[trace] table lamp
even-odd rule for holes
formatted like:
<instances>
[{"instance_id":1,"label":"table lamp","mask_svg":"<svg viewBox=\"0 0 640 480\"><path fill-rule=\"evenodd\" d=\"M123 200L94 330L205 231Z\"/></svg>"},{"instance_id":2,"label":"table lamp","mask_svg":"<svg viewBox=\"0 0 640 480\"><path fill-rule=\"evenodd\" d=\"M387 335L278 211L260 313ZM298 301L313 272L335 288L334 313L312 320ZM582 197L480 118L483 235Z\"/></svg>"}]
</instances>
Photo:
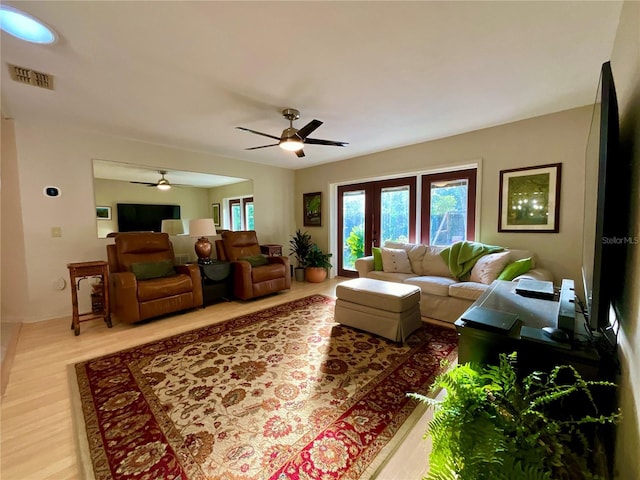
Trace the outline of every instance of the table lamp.
<instances>
[{"instance_id":1,"label":"table lamp","mask_svg":"<svg viewBox=\"0 0 640 480\"><path fill-rule=\"evenodd\" d=\"M199 237L195 244L195 251L198 258L198 263L204 265L213 263L210 257L212 251L212 247L211 243L207 237L218 235L212 218L205 218L203 219L193 219L189 221L189 237Z\"/></svg>"},{"instance_id":2,"label":"table lamp","mask_svg":"<svg viewBox=\"0 0 640 480\"><path fill-rule=\"evenodd\" d=\"M167 233L171 236L175 236L184 234L184 228L182 220L178 219L163 219L161 222L161 233Z\"/></svg>"}]
</instances>

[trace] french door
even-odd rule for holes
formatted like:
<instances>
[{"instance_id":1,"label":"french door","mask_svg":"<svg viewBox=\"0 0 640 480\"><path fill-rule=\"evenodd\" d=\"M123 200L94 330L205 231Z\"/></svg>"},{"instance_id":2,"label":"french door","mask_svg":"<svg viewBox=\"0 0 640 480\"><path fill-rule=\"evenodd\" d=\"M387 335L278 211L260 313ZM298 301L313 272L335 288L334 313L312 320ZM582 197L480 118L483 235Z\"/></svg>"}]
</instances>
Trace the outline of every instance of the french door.
<instances>
[{"instance_id":1,"label":"french door","mask_svg":"<svg viewBox=\"0 0 640 480\"><path fill-rule=\"evenodd\" d=\"M382 246L386 241L413 242L415 238L416 198L416 177L402 178L340 186L338 190L338 276L356 277L355 260L360 257L370 255L372 246Z\"/></svg>"}]
</instances>

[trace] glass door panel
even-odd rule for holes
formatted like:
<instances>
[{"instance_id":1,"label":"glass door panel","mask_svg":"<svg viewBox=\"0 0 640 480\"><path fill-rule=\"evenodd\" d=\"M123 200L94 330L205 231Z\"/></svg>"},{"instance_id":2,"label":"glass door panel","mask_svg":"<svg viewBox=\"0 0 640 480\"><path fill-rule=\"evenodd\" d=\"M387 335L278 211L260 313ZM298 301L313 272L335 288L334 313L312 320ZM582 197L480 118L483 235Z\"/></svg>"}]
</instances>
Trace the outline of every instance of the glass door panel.
<instances>
[{"instance_id":1,"label":"glass door panel","mask_svg":"<svg viewBox=\"0 0 640 480\"><path fill-rule=\"evenodd\" d=\"M366 194L364 190L347 191L342 194L342 207L341 211L342 215L342 236L341 240L342 250L342 260L340 266L341 269L355 271L355 259L364 256L365 209Z\"/></svg>"},{"instance_id":2,"label":"glass door panel","mask_svg":"<svg viewBox=\"0 0 640 480\"><path fill-rule=\"evenodd\" d=\"M380 239L379 244L384 245L386 241L401 242L408 242L410 235L410 187L406 185L397 187L382 188L380 196Z\"/></svg>"}]
</instances>

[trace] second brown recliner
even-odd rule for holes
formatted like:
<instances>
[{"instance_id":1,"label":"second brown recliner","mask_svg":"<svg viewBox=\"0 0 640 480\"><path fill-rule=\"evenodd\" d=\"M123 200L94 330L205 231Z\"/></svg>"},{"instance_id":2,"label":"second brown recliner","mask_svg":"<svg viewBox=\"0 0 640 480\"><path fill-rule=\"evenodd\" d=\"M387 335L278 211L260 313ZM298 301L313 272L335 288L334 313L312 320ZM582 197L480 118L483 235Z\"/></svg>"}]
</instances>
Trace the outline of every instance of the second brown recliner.
<instances>
[{"instance_id":1,"label":"second brown recliner","mask_svg":"<svg viewBox=\"0 0 640 480\"><path fill-rule=\"evenodd\" d=\"M222 231L222 240L216 240L216 252L219 260L232 262L233 292L235 297L244 300L262 296L291 288L291 282L289 262L288 257L278 256L262 257L256 231L250 230L248 231Z\"/></svg>"}]
</instances>

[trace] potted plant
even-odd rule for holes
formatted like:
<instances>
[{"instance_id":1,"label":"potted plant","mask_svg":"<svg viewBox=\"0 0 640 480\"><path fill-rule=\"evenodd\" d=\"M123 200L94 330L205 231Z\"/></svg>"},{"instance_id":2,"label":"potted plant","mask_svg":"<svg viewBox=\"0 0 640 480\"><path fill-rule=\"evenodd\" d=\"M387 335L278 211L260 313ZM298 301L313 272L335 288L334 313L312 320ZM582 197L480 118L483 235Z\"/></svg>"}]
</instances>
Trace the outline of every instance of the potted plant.
<instances>
[{"instance_id":1,"label":"potted plant","mask_svg":"<svg viewBox=\"0 0 640 480\"><path fill-rule=\"evenodd\" d=\"M290 240L290 254L294 256L298 265L295 269L295 281L304 281L305 274L306 258L312 246L311 235L307 232L302 233L299 228Z\"/></svg>"},{"instance_id":2,"label":"potted plant","mask_svg":"<svg viewBox=\"0 0 640 480\"><path fill-rule=\"evenodd\" d=\"M592 472L607 469L603 465L587 461L599 457L591 453L594 448L594 429L603 424L616 423L620 412L599 412L594 392L613 389L616 385L609 382L584 380L572 365L555 366L549 373L534 372L520 379L513 366L516 356L501 354L499 365L480 367L467 363L456 367L438 376L431 389L445 388L447 392L442 402L413 392L408 395L436 409L425 436L430 434L433 442L426 479L494 479L569 480L601 478Z\"/></svg>"},{"instance_id":3,"label":"potted plant","mask_svg":"<svg viewBox=\"0 0 640 480\"><path fill-rule=\"evenodd\" d=\"M315 244L312 245L306 257L305 279L309 282L314 283L318 283L323 281L327 278L328 270L332 265L329 260L333 254L329 253L323 253L321 249Z\"/></svg>"}]
</instances>

